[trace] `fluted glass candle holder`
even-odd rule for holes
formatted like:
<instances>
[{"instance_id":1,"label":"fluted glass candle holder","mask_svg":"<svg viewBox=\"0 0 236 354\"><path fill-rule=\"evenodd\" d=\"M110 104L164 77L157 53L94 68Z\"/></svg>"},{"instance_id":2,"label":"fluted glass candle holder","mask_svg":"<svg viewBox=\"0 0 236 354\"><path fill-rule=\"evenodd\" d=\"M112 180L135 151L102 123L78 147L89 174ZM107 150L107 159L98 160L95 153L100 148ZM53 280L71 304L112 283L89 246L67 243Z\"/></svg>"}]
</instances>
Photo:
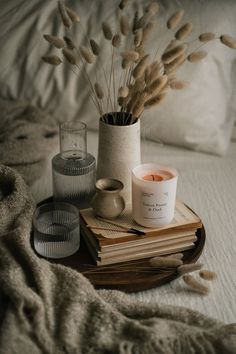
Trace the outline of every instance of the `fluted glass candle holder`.
<instances>
[{"instance_id":1,"label":"fluted glass candle holder","mask_svg":"<svg viewBox=\"0 0 236 354\"><path fill-rule=\"evenodd\" d=\"M60 153L53 157L52 162L53 184L53 194L55 201L63 201L70 202L81 208L86 208L90 206L91 199L95 193L96 163L95 158L87 152L87 128L85 123L79 122L67 122L60 125Z\"/></svg>"}]
</instances>

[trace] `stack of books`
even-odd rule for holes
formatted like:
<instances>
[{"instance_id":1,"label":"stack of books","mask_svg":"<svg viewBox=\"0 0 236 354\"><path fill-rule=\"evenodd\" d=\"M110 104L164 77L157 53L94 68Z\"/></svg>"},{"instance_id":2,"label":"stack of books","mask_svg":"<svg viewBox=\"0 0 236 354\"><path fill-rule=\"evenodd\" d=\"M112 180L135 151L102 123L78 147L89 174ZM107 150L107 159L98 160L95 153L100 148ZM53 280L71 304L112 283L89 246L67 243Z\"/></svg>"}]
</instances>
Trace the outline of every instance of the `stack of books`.
<instances>
[{"instance_id":1,"label":"stack of books","mask_svg":"<svg viewBox=\"0 0 236 354\"><path fill-rule=\"evenodd\" d=\"M113 221L97 218L94 215L92 209L85 209L80 211L81 233L84 240L93 259L97 265L106 265L147 258L154 257L154 256L171 254L191 249L195 247L194 243L197 239L196 234L197 230L202 227L202 223L199 217L186 206L185 204L178 200L176 204L174 220L169 225L155 229L146 228L138 225L132 220L132 212L128 208L120 217ZM135 229L144 233L140 235L130 233L129 229Z\"/></svg>"}]
</instances>

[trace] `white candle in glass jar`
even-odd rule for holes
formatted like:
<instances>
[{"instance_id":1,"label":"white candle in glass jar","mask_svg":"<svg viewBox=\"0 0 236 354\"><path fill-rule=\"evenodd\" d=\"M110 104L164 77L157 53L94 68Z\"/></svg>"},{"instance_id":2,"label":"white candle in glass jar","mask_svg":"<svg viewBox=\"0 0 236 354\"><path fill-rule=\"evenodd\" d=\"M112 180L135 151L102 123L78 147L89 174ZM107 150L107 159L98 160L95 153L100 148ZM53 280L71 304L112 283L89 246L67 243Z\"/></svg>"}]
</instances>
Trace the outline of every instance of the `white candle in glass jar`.
<instances>
[{"instance_id":1,"label":"white candle in glass jar","mask_svg":"<svg viewBox=\"0 0 236 354\"><path fill-rule=\"evenodd\" d=\"M154 163L137 165L132 171L132 212L134 220L139 224L146 227L157 228L169 224L174 217L178 174L175 169Z\"/></svg>"}]
</instances>

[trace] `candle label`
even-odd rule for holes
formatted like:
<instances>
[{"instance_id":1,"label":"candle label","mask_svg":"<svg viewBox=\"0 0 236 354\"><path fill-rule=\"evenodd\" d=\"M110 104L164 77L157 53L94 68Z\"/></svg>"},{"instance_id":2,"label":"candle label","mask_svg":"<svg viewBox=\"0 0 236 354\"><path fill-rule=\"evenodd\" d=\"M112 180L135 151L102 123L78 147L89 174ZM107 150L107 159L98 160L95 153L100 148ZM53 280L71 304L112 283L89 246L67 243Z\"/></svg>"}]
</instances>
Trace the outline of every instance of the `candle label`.
<instances>
[{"instance_id":1,"label":"candle label","mask_svg":"<svg viewBox=\"0 0 236 354\"><path fill-rule=\"evenodd\" d=\"M166 213L168 192L162 194L162 195L158 194L143 192L142 193L142 212L143 218L148 219L159 219L166 218Z\"/></svg>"}]
</instances>

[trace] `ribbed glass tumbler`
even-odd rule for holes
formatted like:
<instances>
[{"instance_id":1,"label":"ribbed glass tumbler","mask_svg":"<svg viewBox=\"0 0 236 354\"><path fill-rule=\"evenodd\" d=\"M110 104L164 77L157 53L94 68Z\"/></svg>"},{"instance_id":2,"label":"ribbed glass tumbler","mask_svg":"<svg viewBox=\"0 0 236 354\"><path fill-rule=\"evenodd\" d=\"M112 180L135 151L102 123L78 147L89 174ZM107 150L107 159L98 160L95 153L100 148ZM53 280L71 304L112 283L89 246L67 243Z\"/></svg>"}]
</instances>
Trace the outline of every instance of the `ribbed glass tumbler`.
<instances>
[{"instance_id":1,"label":"ribbed glass tumbler","mask_svg":"<svg viewBox=\"0 0 236 354\"><path fill-rule=\"evenodd\" d=\"M34 240L34 245L36 252L45 257L52 258L63 258L71 255L79 249L80 243L79 211L76 207L68 203L60 202L50 203L41 205L35 210L33 218Z\"/></svg>"}]
</instances>

